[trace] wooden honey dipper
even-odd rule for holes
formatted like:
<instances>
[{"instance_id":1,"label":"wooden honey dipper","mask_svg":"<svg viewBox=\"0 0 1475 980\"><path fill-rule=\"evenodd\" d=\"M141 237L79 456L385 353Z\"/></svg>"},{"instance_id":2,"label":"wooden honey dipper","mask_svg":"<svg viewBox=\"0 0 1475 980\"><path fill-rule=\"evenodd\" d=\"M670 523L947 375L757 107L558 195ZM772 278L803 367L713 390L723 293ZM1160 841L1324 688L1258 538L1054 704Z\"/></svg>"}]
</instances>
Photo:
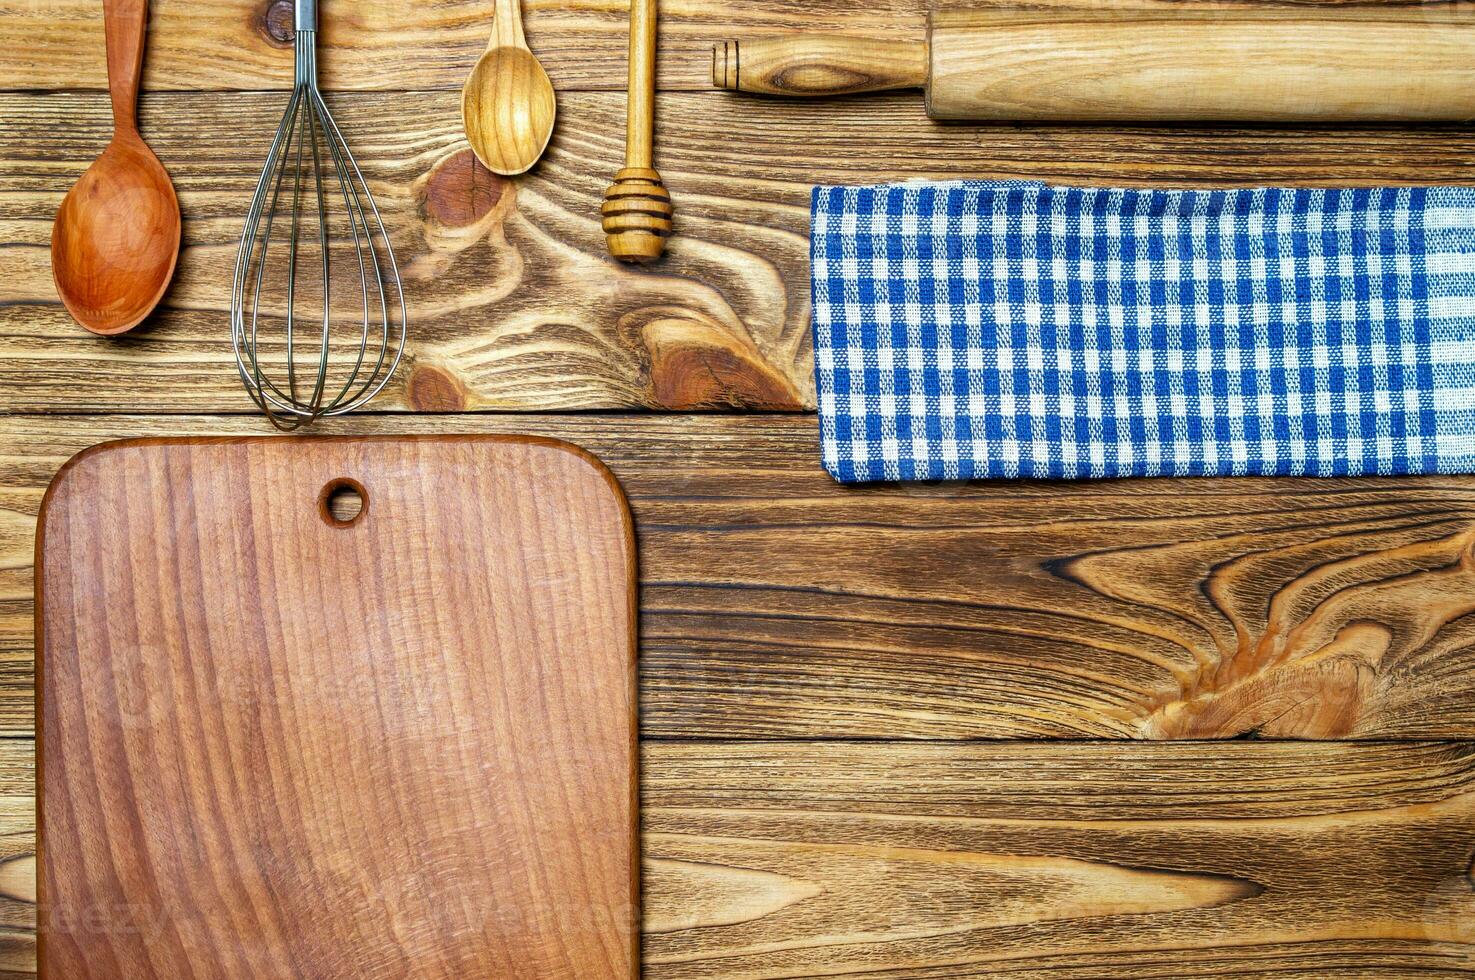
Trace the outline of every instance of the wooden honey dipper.
<instances>
[{"instance_id":1,"label":"wooden honey dipper","mask_svg":"<svg viewBox=\"0 0 1475 980\"><path fill-rule=\"evenodd\" d=\"M656 0L631 0L626 154L625 164L605 193L602 208L602 225L611 255L621 261L643 264L659 259L672 228L673 206L661 177L653 167L653 135L655 88Z\"/></svg>"}]
</instances>

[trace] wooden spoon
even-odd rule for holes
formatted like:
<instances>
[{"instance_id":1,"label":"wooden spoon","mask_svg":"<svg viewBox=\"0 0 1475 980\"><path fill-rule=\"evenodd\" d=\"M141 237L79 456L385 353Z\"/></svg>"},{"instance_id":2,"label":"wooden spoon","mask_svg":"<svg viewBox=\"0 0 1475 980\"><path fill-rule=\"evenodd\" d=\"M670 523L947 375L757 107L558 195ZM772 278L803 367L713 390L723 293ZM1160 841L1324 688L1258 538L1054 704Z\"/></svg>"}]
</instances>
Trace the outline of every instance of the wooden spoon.
<instances>
[{"instance_id":1,"label":"wooden spoon","mask_svg":"<svg viewBox=\"0 0 1475 980\"><path fill-rule=\"evenodd\" d=\"M58 293L69 312L84 328L101 335L121 334L140 323L160 301L172 277L181 240L181 219L177 196L166 170L138 133L136 109L148 12L148 0L104 0L108 76L115 128L111 142L65 197L54 222L51 248L53 273Z\"/></svg>"},{"instance_id":2,"label":"wooden spoon","mask_svg":"<svg viewBox=\"0 0 1475 980\"><path fill-rule=\"evenodd\" d=\"M554 91L550 79L525 41L519 0L496 0L491 42L468 77L462 92L463 121L467 137L477 158L494 173L509 176L524 173L541 157L551 137L556 111Z\"/></svg>"}]
</instances>

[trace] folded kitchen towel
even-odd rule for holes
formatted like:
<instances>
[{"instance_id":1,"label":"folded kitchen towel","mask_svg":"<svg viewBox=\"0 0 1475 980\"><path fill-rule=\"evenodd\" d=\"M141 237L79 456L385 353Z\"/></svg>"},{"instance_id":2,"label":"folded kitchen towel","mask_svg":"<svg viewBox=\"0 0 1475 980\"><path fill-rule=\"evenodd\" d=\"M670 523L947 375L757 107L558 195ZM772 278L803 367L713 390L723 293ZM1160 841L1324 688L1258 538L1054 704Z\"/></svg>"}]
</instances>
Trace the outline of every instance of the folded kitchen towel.
<instances>
[{"instance_id":1,"label":"folded kitchen towel","mask_svg":"<svg viewBox=\"0 0 1475 980\"><path fill-rule=\"evenodd\" d=\"M1382 474L1475 472L1475 188L1157 190L1095 189L971 181L814 189L811 239L816 377L825 467L840 481L1244 474Z\"/></svg>"}]
</instances>

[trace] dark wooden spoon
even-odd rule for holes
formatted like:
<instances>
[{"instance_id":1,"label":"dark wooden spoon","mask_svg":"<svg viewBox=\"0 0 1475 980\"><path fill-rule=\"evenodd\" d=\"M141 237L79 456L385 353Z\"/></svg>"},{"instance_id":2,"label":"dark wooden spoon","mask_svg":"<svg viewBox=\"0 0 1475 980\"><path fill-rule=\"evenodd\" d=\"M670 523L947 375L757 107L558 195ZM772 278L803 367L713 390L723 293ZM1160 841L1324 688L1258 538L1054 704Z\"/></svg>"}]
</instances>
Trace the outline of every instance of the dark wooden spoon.
<instances>
[{"instance_id":1,"label":"dark wooden spoon","mask_svg":"<svg viewBox=\"0 0 1475 980\"><path fill-rule=\"evenodd\" d=\"M112 141L67 194L54 222L51 248L53 273L58 293L69 312L85 328L100 335L118 335L137 325L154 309L168 287L176 265L181 237L181 219L177 196L166 170L139 134L135 115L148 13L148 0L104 0L108 72L115 127Z\"/></svg>"}]
</instances>

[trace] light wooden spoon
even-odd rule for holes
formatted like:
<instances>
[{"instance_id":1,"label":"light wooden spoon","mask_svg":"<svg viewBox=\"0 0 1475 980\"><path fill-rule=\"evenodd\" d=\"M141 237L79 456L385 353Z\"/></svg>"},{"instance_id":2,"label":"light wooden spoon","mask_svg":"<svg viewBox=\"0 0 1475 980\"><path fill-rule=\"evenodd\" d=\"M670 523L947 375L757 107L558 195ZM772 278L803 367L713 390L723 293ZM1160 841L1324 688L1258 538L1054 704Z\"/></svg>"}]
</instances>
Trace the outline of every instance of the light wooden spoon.
<instances>
[{"instance_id":1,"label":"light wooden spoon","mask_svg":"<svg viewBox=\"0 0 1475 980\"><path fill-rule=\"evenodd\" d=\"M148 0L104 0L107 60L114 124L114 138L64 198L53 225L51 248L53 275L60 298L73 317L85 328L102 336L124 333L146 318L165 293L176 265L181 235L181 219L177 196L167 173L137 129L136 107L148 13Z\"/></svg>"},{"instance_id":2,"label":"light wooden spoon","mask_svg":"<svg viewBox=\"0 0 1475 980\"><path fill-rule=\"evenodd\" d=\"M462 92L463 121L467 137L477 158L491 171L507 176L524 173L541 157L550 139L556 112L555 97L551 81L525 41L519 0L496 0L491 43L468 77Z\"/></svg>"}]
</instances>

